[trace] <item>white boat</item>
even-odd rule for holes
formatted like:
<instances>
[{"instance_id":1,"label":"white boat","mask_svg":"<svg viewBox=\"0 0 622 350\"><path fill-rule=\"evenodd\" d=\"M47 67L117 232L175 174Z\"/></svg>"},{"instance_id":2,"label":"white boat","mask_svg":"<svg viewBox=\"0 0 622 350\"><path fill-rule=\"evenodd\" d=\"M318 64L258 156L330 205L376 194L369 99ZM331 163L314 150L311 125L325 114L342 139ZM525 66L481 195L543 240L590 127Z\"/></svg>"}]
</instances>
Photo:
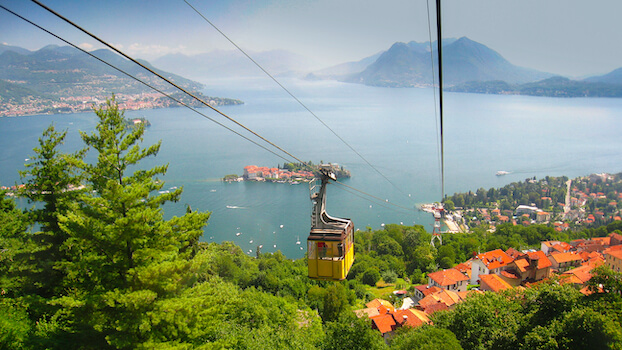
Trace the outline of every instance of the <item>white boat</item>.
<instances>
[{"instance_id":1,"label":"white boat","mask_svg":"<svg viewBox=\"0 0 622 350\"><path fill-rule=\"evenodd\" d=\"M502 171L497 171L495 175L497 176L501 176L509 174L509 172L507 171L500 170Z\"/></svg>"}]
</instances>

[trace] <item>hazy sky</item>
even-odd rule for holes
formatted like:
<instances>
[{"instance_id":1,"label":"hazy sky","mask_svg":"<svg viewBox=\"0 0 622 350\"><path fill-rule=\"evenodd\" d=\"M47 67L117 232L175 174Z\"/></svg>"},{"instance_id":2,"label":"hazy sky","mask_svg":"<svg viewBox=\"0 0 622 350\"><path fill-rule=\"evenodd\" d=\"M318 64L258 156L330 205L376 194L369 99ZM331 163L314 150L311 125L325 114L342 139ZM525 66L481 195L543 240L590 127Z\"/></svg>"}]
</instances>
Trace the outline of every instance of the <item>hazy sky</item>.
<instances>
[{"instance_id":1,"label":"hazy sky","mask_svg":"<svg viewBox=\"0 0 622 350\"><path fill-rule=\"evenodd\" d=\"M244 49L251 51L282 49L301 54L326 66L360 59L386 49L396 41L427 41L429 37L426 0L303 0L187 0ZM622 0L443 0L443 37L466 36L497 51L512 63L521 66L573 77L606 73L622 66ZM175 52L190 54L234 48L182 0L40 0L45 4L133 56L148 59ZM28 0L0 0L1 4L30 19L63 37L86 48L99 48L95 42ZM49 44L63 44L54 38L0 9L0 42L33 50ZM429 0L433 12L435 0Z\"/></svg>"}]
</instances>

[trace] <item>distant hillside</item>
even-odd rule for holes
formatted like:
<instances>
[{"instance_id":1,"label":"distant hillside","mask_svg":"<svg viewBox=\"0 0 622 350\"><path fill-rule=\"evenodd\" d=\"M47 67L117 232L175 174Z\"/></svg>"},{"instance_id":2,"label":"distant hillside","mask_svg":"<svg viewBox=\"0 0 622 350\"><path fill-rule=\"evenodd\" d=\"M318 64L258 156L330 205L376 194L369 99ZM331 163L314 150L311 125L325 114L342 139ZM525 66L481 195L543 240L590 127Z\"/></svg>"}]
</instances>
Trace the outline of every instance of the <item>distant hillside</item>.
<instances>
[{"instance_id":1,"label":"distant hillside","mask_svg":"<svg viewBox=\"0 0 622 350\"><path fill-rule=\"evenodd\" d=\"M334 66L310 73L306 78L309 79L329 79L342 80L351 75L362 72L366 68L373 63L381 56L383 52L378 53L355 62L350 62L344 63Z\"/></svg>"},{"instance_id":2,"label":"distant hillside","mask_svg":"<svg viewBox=\"0 0 622 350\"><path fill-rule=\"evenodd\" d=\"M15 103L31 98L52 100L51 96L46 96L42 94L20 85L20 84L13 83L2 80L0 80L0 101L6 102L11 102Z\"/></svg>"},{"instance_id":3,"label":"distant hillside","mask_svg":"<svg viewBox=\"0 0 622 350\"><path fill-rule=\"evenodd\" d=\"M0 79L14 83L42 94L49 94L58 98L78 95L111 94L132 94L153 91L147 87L70 46L61 47L50 45L25 55L12 50L7 50L0 54ZM108 50L102 49L91 52L92 54L110 63L131 74L147 81L151 84L166 91L174 91L170 86L135 64ZM194 90L201 89L201 84L170 73L153 68L148 62L143 62L155 71L185 87Z\"/></svg>"},{"instance_id":4,"label":"distant hillside","mask_svg":"<svg viewBox=\"0 0 622 350\"><path fill-rule=\"evenodd\" d=\"M200 80L210 78L233 77L243 77L264 76L265 74L243 54L236 50L218 50L190 56L182 54L171 54L163 56L153 61L156 66L174 73ZM249 52L250 56L273 76L286 75L300 75L311 70L317 64L304 57L284 50L273 50L262 52Z\"/></svg>"},{"instance_id":5,"label":"distant hillside","mask_svg":"<svg viewBox=\"0 0 622 350\"><path fill-rule=\"evenodd\" d=\"M32 52L28 50L20 47L7 45L3 44L0 43L0 54L1 54L6 51L12 51L23 55L27 55L31 53Z\"/></svg>"},{"instance_id":6,"label":"distant hillside","mask_svg":"<svg viewBox=\"0 0 622 350\"><path fill-rule=\"evenodd\" d=\"M509 84L503 81L474 82L474 81L464 83L445 89L448 91L473 93L526 95L533 96L558 97L622 97L622 85L618 85L599 82L577 81L562 77L553 77L541 81L522 84Z\"/></svg>"},{"instance_id":7,"label":"distant hillside","mask_svg":"<svg viewBox=\"0 0 622 350\"><path fill-rule=\"evenodd\" d=\"M400 87L423 85L428 85L432 83L433 76L432 67L430 61L430 54L419 48L403 43L399 43L392 44L392 47L381 55L377 60L360 73L352 75L342 80L347 82L358 83L375 86Z\"/></svg>"},{"instance_id":8,"label":"distant hillside","mask_svg":"<svg viewBox=\"0 0 622 350\"><path fill-rule=\"evenodd\" d=\"M453 85L471 81L478 81L501 80L511 83L522 83L544 79L553 75L517 66L510 63L499 54L486 46L463 37L459 39L444 40L443 63L443 73L445 85ZM347 77L344 81L376 86L403 87L429 85L433 84L433 74L429 47L429 43L421 43L411 42L407 44L398 42L380 56L376 61L361 72ZM436 49L434 44L433 53L436 58Z\"/></svg>"},{"instance_id":9,"label":"distant hillside","mask_svg":"<svg viewBox=\"0 0 622 350\"><path fill-rule=\"evenodd\" d=\"M20 48L2 45L0 56L0 116L11 116L47 113L69 113L90 110L93 104L103 101L114 93L121 106L128 109L157 108L168 107L177 104L150 88L73 47L50 45L33 52ZM111 64L156 88L169 94L177 93L177 89L134 63L108 50L102 49L90 52L95 56ZM201 84L178 75L154 68L149 62L141 61L144 65L188 90L193 91L205 101L213 105L240 104L241 101L223 98L204 96L197 92L202 88ZM194 100L193 104L200 104Z\"/></svg>"},{"instance_id":10,"label":"distant hillside","mask_svg":"<svg viewBox=\"0 0 622 350\"><path fill-rule=\"evenodd\" d=\"M583 80L583 81L587 82L596 83L605 83L617 85L622 85L622 68L618 68L607 74L599 76L590 77Z\"/></svg>"}]
</instances>

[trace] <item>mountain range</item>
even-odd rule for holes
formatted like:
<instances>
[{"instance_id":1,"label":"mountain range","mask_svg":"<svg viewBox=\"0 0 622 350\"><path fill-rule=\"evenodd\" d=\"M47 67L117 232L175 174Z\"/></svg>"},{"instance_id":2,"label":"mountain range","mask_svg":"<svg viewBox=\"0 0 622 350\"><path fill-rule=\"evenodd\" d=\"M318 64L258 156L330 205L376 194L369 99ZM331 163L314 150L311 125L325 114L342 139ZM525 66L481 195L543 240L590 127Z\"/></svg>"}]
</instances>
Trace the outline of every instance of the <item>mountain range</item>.
<instances>
[{"instance_id":1,"label":"mountain range","mask_svg":"<svg viewBox=\"0 0 622 350\"><path fill-rule=\"evenodd\" d=\"M0 44L0 98L4 101L19 101L29 97L43 99L57 100L62 97L145 93L153 90L71 47L50 45L33 52L20 47ZM571 80L543 72L514 65L490 48L466 37L443 40L443 74L445 87L451 91L486 93L521 94L547 96L597 96L622 97L622 68L601 76L596 76L581 80ZM396 42L388 49L354 62L349 62L326 68L313 70L314 62L301 56L283 50L249 53L254 60L274 76L295 76L310 79L328 79L373 86L399 87L431 86L436 84L433 66L437 68L437 62L431 63L436 56L436 43L412 41L408 43ZM265 75L264 73L239 51L215 51L209 53L194 55L175 54L163 56L150 63L142 62L164 76L191 90L201 89L201 84L182 76L201 80L215 78ZM133 63L108 50L102 49L90 53L164 91L171 92L172 88Z\"/></svg>"},{"instance_id":2,"label":"mountain range","mask_svg":"<svg viewBox=\"0 0 622 350\"><path fill-rule=\"evenodd\" d=\"M114 69L70 46L64 46L48 45L36 51L30 51L22 48L0 45L0 79L10 84L17 84L23 87L51 97L59 97L78 94L91 95L102 93L132 94L144 92L153 92L149 88ZM90 52L95 56L124 71L166 91L172 92L174 90L152 74L126 59L106 49L101 49ZM200 89L202 84L155 68L145 61L140 62L160 74L188 89L195 90Z\"/></svg>"},{"instance_id":3,"label":"mountain range","mask_svg":"<svg viewBox=\"0 0 622 350\"><path fill-rule=\"evenodd\" d=\"M443 68L444 84L449 86L471 81L479 81L502 80L511 83L521 83L543 79L553 76L551 74L516 66L510 63L495 51L466 37L456 39L444 39L443 44ZM436 44L413 42L406 43L396 42L373 63L360 72L342 76L338 80L374 86L407 87L418 86L431 86L437 78L437 53ZM435 69L431 68L433 61Z\"/></svg>"},{"instance_id":4,"label":"mountain range","mask_svg":"<svg viewBox=\"0 0 622 350\"><path fill-rule=\"evenodd\" d=\"M12 116L51 113L65 113L89 111L94 104L98 104L115 94L118 103L125 109L162 108L178 105L178 103L162 95L146 85L70 46L49 45L39 50L31 51L15 46L0 45L0 116ZM141 67L109 50L103 49L90 52L90 54L129 74L147 84L192 106L203 106L200 102L190 98L179 92L171 85ZM200 91L202 84L156 68L144 60L139 62L194 94L211 105L239 104L243 101L224 98L203 96Z\"/></svg>"}]
</instances>

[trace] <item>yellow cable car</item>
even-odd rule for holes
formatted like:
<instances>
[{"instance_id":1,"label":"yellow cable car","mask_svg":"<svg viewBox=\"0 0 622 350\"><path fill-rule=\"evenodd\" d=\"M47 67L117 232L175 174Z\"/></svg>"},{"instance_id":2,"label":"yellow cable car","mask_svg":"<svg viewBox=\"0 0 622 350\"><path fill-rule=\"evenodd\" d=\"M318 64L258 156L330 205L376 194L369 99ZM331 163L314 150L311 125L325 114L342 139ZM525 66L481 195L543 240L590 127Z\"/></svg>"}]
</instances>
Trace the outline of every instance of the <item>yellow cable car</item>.
<instances>
[{"instance_id":1,"label":"yellow cable car","mask_svg":"<svg viewBox=\"0 0 622 350\"><path fill-rule=\"evenodd\" d=\"M311 199L314 205L311 217L312 221L310 233L307 239L308 253L308 276L313 279L322 280L344 280L348 273L354 261L354 248L353 225L352 220L332 217L327 214L325 209L326 193L326 186L331 179L337 180L330 165L320 165L321 183L319 192L314 192L318 184L316 180L310 183Z\"/></svg>"}]
</instances>

